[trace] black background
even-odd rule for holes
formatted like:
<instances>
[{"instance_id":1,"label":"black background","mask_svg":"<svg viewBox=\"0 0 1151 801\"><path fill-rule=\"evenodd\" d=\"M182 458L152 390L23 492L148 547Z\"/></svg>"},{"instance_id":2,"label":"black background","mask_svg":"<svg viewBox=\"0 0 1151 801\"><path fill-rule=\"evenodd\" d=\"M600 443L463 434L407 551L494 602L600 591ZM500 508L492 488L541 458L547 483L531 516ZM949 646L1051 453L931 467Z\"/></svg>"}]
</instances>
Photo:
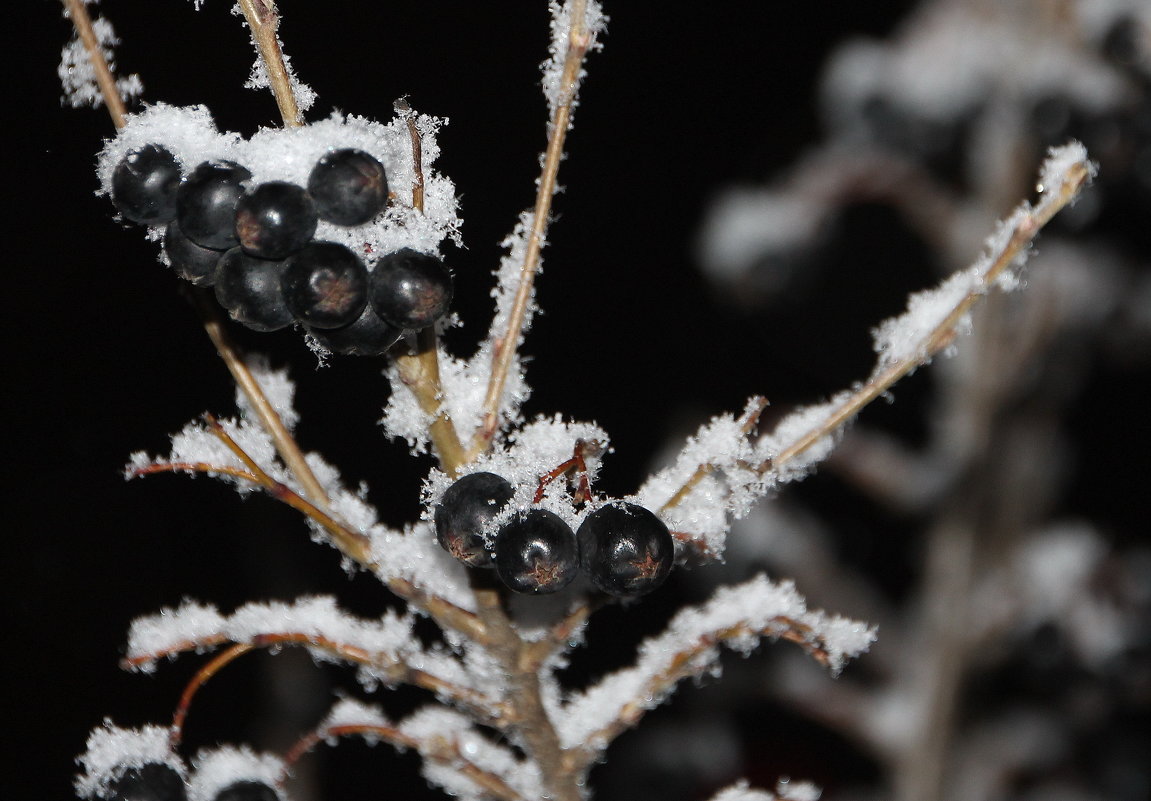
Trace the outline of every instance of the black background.
<instances>
[{"instance_id":1,"label":"black background","mask_svg":"<svg viewBox=\"0 0 1151 801\"><path fill-rule=\"evenodd\" d=\"M117 665L129 620L190 596L228 609L246 600L335 591L357 612L378 611L388 600L369 578L346 579L332 551L310 544L294 515L261 497L243 501L216 483L164 476L126 483L119 472L130 451L163 451L169 434L205 410L228 414L233 408L231 384L173 275L155 261L156 245L114 220L108 199L95 197L94 158L113 126L103 111L63 109L54 70L69 30L55 3L39 0L11 13L7 106L6 369L4 579L3 798L64 798L87 732L107 715L123 726L165 721L197 659L162 666L156 678L122 674ZM538 290L543 310L529 338L530 414L561 411L574 419L595 420L611 434L616 452L605 464L603 490L617 495L634 491L663 447L714 413L741 408L746 396L764 392L779 404L815 400L865 374L870 353L868 329L932 279L915 254L885 280L846 275L841 298L831 293L775 320L740 311L712 295L692 257L697 224L712 193L730 182L763 180L790 162L820 130L812 103L820 63L834 44L853 34L886 34L912 4L910 0L864 3L713 2L689 12L664 2L609 3L612 21L603 52L594 54L560 180L564 184ZM448 117L438 169L454 179L461 196L466 249L446 254L457 275L457 308L468 325L448 340L465 351L487 327L489 274L519 210L530 206L547 111L536 85L548 38L545 2L284 3L282 37L298 74L320 94L311 120L338 109L385 120L401 94L419 111ZM109 2L102 7L124 41L117 51L121 73L140 72L147 100L210 106L220 128L248 133L277 121L271 97L241 88L254 57L244 29L223 0L209 0L198 14L189 2ZM428 464L383 438L376 424L388 390L376 362L340 358L321 370L294 331L259 336L237 330L239 341L293 367L303 419L299 440L340 466L349 482L368 481L386 519L398 525L417 514L418 486ZM246 740L283 747L300 730L259 729L269 702L252 689L261 656L206 689L188 726L194 743ZM376 798L397 787L435 797L408 780L410 759L393 772L351 744L360 774L341 764L328 798ZM1104 475L1084 505L1106 511L1121 529L1146 512L1146 498L1119 475ZM884 258L884 245L859 228L856 271ZM1123 374L1102 390L1119 398L1142 377ZM828 784L837 770L834 751L818 761ZM925 380L918 376L900 397L913 404ZM330 697L321 685L313 714L319 714Z\"/></svg>"}]
</instances>

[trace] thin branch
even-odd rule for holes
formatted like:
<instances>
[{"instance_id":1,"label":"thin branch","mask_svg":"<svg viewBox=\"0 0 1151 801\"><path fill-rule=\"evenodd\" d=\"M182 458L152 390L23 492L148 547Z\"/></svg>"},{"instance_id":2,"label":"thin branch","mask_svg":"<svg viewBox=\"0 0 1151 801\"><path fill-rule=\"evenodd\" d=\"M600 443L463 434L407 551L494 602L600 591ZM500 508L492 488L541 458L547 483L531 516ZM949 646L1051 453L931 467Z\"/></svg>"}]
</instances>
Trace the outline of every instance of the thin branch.
<instances>
[{"instance_id":1,"label":"thin branch","mask_svg":"<svg viewBox=\"0 0 1151 801\"><path fill-rule=\"evenodd\" d=\"M556 189L556 181L585 57L592 42L592 36L586 26L587 0L573 0L570 16L572 22L561 80L565 91L550 120L549 137L533 210L532 223L527 241L520 281L510 314L507 331L501 339L494 355L492 372L485 397L480 427L474 435L469 451L470 459L489 448L499 426L503 390L519 344L550 218L551 205Z\"/></svg>"},{"instance_id":2,"label":"thin branch","mask_svg":"<svg viewBox=\"0 0 1151 801\"><path fill-rule=\"evenodd\" d=\"M83 0L62 0L76 32L85 48L106 108L116 128L123 128L125 124L126 107L116 85L115 79L103 55L101 47L92 26L92 22Z\"/></svg>"},{"instance_id":3,"label":"thin branch","mask_svg":"<svg viewBox=\"0 0 1151 801\"><path fill-rule=\"evenodd\" d=\"M277 30L280 18L274 0L239 0L239 4L248 25L269 79L269 83L285 126L290 127L300 127L303 123L277 36Z\"/></svg>"},{"instance_id":4,"label":"thin branch","mask_svg":"<svg viewBox=\"0 0 1151 801\"><path fill-rule=\"evenodd\" d=\"M169 743L172 749L176 749L182 740L183 728L192 700L201 687L225 666L244 654L253 650L255 646L247 643L238 643L217 656L197 672L185 687L173 716Z\"/></svg>"},{"instance_id":5,"label":"thin branch","mask_svg":"<svg viewBox=\"0 0 1151 801\"><path fill-rule=\"evenodd\" d=\"M423 740L412 736L395 727L375 723L371 724L348 724L332 726L320 729L302 738L284 757L285 771L320 743L331 738L356 735L383 740L400 749L416 750L426 759L451 767L483 789L489 796L506 801L526 801L523 797L498 776L481 768L462 754L456 742L438 736Z\"/></svg>"}]
</instances>

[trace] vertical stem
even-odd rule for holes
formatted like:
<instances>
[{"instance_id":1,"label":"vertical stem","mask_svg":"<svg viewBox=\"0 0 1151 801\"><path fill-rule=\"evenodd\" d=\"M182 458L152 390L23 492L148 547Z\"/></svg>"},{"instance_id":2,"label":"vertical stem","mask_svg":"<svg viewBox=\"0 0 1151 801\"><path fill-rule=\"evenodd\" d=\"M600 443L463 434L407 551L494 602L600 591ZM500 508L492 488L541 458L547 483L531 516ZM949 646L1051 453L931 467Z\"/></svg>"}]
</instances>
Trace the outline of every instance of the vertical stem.
<instances>
[{"instance_id":1,"label":"vertical stem","mask_svg":"<svg viewBox=\"0 0 1151 801\"><path fill-rule=\"evenodd\" d=\"M239 0L239 4L265 67L271 88L285 126L290 127L302 127L302 116L297 105L277 35L279 16L274 0Z\"/></svg>"}]
</instances>

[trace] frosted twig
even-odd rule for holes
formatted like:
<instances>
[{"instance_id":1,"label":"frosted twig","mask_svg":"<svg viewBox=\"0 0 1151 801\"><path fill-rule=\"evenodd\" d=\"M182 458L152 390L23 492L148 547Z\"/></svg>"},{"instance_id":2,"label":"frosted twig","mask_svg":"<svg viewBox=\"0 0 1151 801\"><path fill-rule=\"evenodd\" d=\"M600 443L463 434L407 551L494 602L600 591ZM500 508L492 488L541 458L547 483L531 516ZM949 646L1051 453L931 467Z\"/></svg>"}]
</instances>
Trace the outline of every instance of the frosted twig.
<instances>
[{"instance_id":1,"label":"frosted twig","mask_svg":"<svg viewBox=\"0 0 1151 801\"><path fill-rule=\"evenodd\" d=\"M279 16L274 0L239 0L238 4L242 11L265 68L271 88L285 126L290 127L302 127L302 117L291 86L291 82L277 35Z\"/></svg>"},{"instance_id":2,"label":"frosted twig","mask_svg":"<svg viewBox=\"0 0 1151 801\"><path fill-rule=\"evenodd\" d=\"M570 18L571 23L561 80L561 94L550 119L549 136L535 201L518 287L510 313L506 331L500 339L493 353L493 367L484 401L480 427L474 434L469 451L469 460L489 448L499 426L503 390L515 355L518 349L549 222L551 203L556 190L556 180L585 57L594 40L594 34L587 28L587 0L571 0Z\"/></svg>"},{"instance_id":3,"label":"frosted twig","mask_svg":"<svg viewBox=\"0 0 1151 801\"><path fill-rule=\"evenodd\" d=\"M277 413L244 359L232 343L217 308L204 292L197 290L190 293L195 307L200 315L204 328L236 383L247 397L262 426L271 438L276 449L285 464L313 502L322 506L328 506L328 496L308 464L298 444ZM349 554L361 562L359 557Z\"/></svg>"},{"instance_id":4,"label":"frosted twig","mask_svg":"<svg viewBox=\"0 0 1151 801\"><path fill-rule=\"evenodd\" d=\"M100 44L93 29L91 19L83 0L62 0L74 27L85 48L106 107L116 128L122 128L126 123L125 118L126 108L108 64L102 53Z\"/></svg>"},{"instance_id":5,"label":"frosted twig","mask_svg":"<svg viewBox=\"0 0 1151 801\"><path fill-rule=\"evenodd\" d=\"M1007 222L1006 236L997 236L997 246L985 259L985 268L972 289L963 295L943 320L928 330L910 354L890 364L884 364L882 357L875 371L866 383L841 402L820 424L788 445L760 467L762 473L773 473L837 430L869 403L882 395L899 380L928 362L955 339L958 325L976 303L990 291L1002 274L1024 254L1025 250L1050 219L1075 198L1093 175L1094 167L1086 159L1086 153L1064 166L1061 174L1054 176L1059 182L1057 186L1044 186L1050 166L1058 158L1067 158L1067 148L1053 151L1044 168L1040 186L1043 196L1038 205L1022 204Z\"/></svg>"},{"instance_id":6,"label":"frosted twig","mask_svg":"<svg viewBox=\"0 0 1151 801\"><path fill-rule=\"evenodd\" d=\"M526 801L523 797L498 776L481 768L463 755L456 743L439 736L422 739L407 733L397 727L376 723L346 724L323 727L305 736L284 757L285 769L289 768L321 742L337 737L354 736L383 740L400 749L410 749L418 751L422 757L457 771L480 787L490 796L505 801Z\"/></svg>"}]
</instances>

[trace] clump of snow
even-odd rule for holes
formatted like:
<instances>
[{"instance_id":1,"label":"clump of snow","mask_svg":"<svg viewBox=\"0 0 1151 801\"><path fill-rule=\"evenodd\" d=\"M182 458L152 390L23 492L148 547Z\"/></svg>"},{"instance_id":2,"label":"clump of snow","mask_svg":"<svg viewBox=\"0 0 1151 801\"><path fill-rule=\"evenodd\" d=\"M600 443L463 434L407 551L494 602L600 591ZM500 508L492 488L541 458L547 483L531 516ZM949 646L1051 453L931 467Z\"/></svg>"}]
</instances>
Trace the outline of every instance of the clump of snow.
<instances>
[{"instance_id":1,"label":"clump of snow","mask_svg":"<svg viewBox=\"0 0 1151 801\"><path fill-rule=\"evenodd\" d=\"M77 34L73 33L72 38L63 48L57 72L64 91L62 102L74 108L83 107L97 108L105 103L87 50ZM92 28L100 47L100 51L111 72L115 75L115 57L113 48L120 43L111 23L105 18L92 19ZM144 87L138 75L132 74L125 77L115 78L115 85L122 99L130 100L141 96Z\"/></svg>"},{"instance_id":2,"label":"clump of snow","mask_svg":"<svg viewBox=\"0 0 1151 801\"><path fill-rule=\"evenodd\" d=\"M875 629L865 624L807 609L805 601L791 582L772 583L761 574L748 582L718 590L712 599L701 605L680 609L663 633L641 643L635 664L607 676L581 693L574 694L561 708L551 710L563 747L587 746L601 749L608 744L600 739L602 732L618 720L629 707L652 709L672 693L678 679L718 671L719 643L723 643L745 655L751 652L764 637L777 636L786 631L802 631L805 642L824 651L833 674L841 670L847 660L865 652L876 637Z\"/></svg>"},{"instance_id":3,"label":"clump of snow","mask_svg":"<svg viewBox=\"0 0 1151 801\"><path fill-rule=\"evenodd\" d=\"M284 796L277 786L284 773L284 765L280 758L271 754L258 754L246 746L224 746L217 748L200 751L193 760L195 771L189 784L188 801L213 801L221 791L239 782L253 782L262 783L274 791L277 799L283 801Z\"/></svg>"},{"instance_id":4,"label":"clump of snow","mask_svg":"<svg viewBox=\"0 0 1151 801\"><path fill-rule=\"evenodd\" d=\"M810 782L802 781L793 781L788 778L781 778L776 784L776 793L779 798L788 801L818 801L822 793L819 787Z\"/></svg>"},{"instance_id":5,"label":"clump of snow","mask_svg":"<svg viewBox=\"0 0 1151 801\"><path fill-rule=\"evenodd\" d=\"M930 335L955 309L965 298L980 287L981 270L969 268L955 273L937 287L912 294L908 299L907 310L903 315L886 320L873 330L873 347L878 355L876 372L892 365L910 361L926 363L929 356L926 349L930 341ZM957 333L966 335L970 330L970 318L966 314L954 327Z\"/></svg>"},{"instance_id":6,"label":"clump of snow","mask_svg":"<svg viewBox=\"0 0 1151 801\"><path fill-rule=\"evenodd\" d=\"M235 133L218 132L208 110L202 106L179 108L158 103L130 116L115 138L108 141L98 157L97 172L101 185L100 194L110 194L112 171L129 150L148 144L159 144L173 153L185 174L206 160L223 159L239 163L253 173L248 187L271 181L286 181L305 186L312 167L327 151L353 147L368 152L384 164L390 186L398 198L373 220L358 226L346 227L320 221L314 238L343 244L364 257L370 269L378 257L405 247L426 253L437 253L445 238L460 244L458 206L452 182L431 169L439 153L435 134L445 121L425 115L414 116L421 135L421 155L424 178L424 211L412 207L411 191L416 179L407 116L398 116L386 124L353 115L334 114L326 119L298 128L263 128L247 140Z\"/></svg>"},{"instance_id":7,"label":"clump of snow","mask_svg":"<svg viewBox=\"0 0 1151 801\"><path fill-rule=\"evenodd\" d=\"M786 778L781 778L777 783L775 793L751 787L747 780L741 779L734 784L722 790L712 797L711 801L778 801L782 799L786 801L818 801L821 795L821 790L815 785L809 782L794 782Z\"/></svg>"},{"instance_id":8,"label":"clump of snow","mask_svg":"<svg viewBox=\"0 0 1151 801\"><path fill-rule=\"evenodd\" d=\"M85 798L102 798L108 795L111 783L115 781L129 769L141 768L148 764L161 764L169 766L181 777L186 777L187 770L180 759L170 748L170 729L153 725L144 726L138 729L125 729L116 726L106 719L103 726L92 730L86 744L86 751L76 759L85 771L76 778L74 785L78 795Z\"/></svg>"},{"instance_id":9,"label":"clump of snow","mask_svg":"<svg viewBox=\"0 0 1151 801\"><path fill-rule=\"evenodd\" d=\"M248 354L246 358L247 367L256 380L265 396L280 419L289 431L294 431L300 416L294 407L295 384L291 379L286 368L273 369L266 357L258 354ZM235 394L236 403L242 417L254 423L259 420L246 393L238 385Z\"/></svg>"},{"instance_id":10,"label":"clump of snow","mask_svg":"<svg viewBox=\"0 0 1151 801\"><path fill-rule=\"evenodd\" d=\"M134 659L167 652L180 648L182 644L202 642L222 633L226 623L225 619L214 606L201 604L186 599L180 606L174 609L166 607L156 614L137 618L130 624L126 658ZM149 672L154 669L155 662L150 661L141 665L139 669Z\"/></svg>"},{"instance_id":11,"label":"clump of snow","mask_svg":"<svg viewBox=\"0 0 1151 801\"><path fill-rule=\"evenodd\" d=\"M282 54L283 63L288 77L291 90L298 108L301 113L305 112L313 106L317 98L316 92L307 84L300 81L291 65L291 59L287 54ZM258 57L254 63L249 77L244 86L249 89L257 90L270 88L270 80L268 76L266 66L262 58ZM278 43L283 51L282 42L277 38Z\"/></svg>"}]
</instances>

